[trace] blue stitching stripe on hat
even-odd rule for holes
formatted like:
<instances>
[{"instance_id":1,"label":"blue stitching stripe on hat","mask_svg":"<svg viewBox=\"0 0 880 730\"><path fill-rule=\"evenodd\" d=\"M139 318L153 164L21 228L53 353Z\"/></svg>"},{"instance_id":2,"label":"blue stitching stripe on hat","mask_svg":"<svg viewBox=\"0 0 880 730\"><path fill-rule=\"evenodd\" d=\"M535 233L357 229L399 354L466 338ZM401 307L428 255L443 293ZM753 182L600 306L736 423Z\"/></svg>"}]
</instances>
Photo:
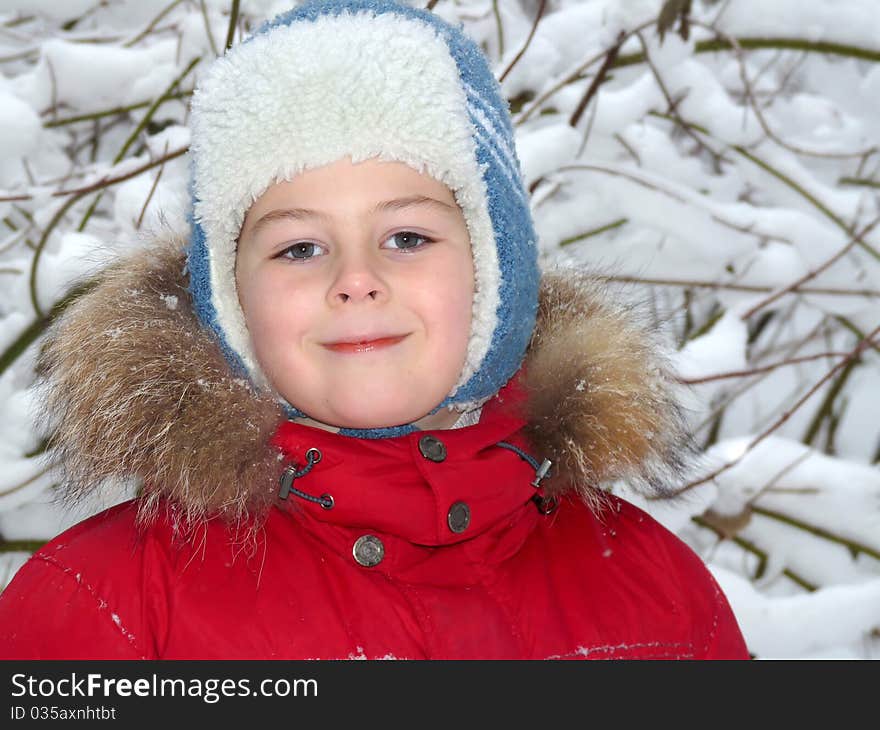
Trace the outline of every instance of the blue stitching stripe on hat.
<instances>
[{"instance_id":1,"label":"blue stitching stripe on hat","mask_svg":"<svg viewBox=\"0 0 880 730\"><path fill-rule=\"evenodd\" d=\"M417 20L433 27L444 41L455 64L467 99L468 117L473 126L477 160L488 192L489 215L495 237L500 275L497 321L488 350L476 372L451 396L447 397L432 413L448 405L483 401L496 393L519 368L534 327L540 274L538 267L536 239L516 153L512 124L498 85L481 50L470 38L429 11L405 6L389 0L309 0L301 6L279 16L263 25L253 37L299 21L313 21L323 16L369 11L374 15L391 13ZM247 374L244 364L227 341L212 301L209 268L210 251L201 226L193 220L193 235L189 257L189 269L194 306L201 321L217 335L230 364L239 374ZM413 424L387 428L365 429L340 429L341 434L363 438L384 438L398 436L418 430ZM289 406L288 417L307 415Z\"/></svg>"},{"instance_id":2,"label":"blue stitching stripe on hat","mask_svg":"<svg viewBox=\"0 0 880 730\"><path fill-rule=\"evenodd\" d=\"M238 353L230 347L218 320L217 313L212 301L209 268L209 254L205 235L201 226L193 220L190 212L190 222L192 230L187 260L187 269L190 281L189 290L194 309L198 319L216 335L225 358L237 376L247 378L248 372Z\"/></svg>"}]
</instances>

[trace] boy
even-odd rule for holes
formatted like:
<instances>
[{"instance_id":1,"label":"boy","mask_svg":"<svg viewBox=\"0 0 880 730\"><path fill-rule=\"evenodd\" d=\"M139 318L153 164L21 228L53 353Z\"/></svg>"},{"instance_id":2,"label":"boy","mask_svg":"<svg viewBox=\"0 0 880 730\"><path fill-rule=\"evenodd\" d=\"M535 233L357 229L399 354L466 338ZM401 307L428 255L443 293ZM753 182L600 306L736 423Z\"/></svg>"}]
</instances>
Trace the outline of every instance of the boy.
<instances>
[{"instance_id":1,"label":"boy","mask_svg":"<svg viewBox=\"0 0 880 730\"><path fill-rule=\"evenodd\" d=\"M97 286L69 309L46 342L41 366L56 427L51 441L74 494L119 475L141 479L143 493L66 531L40 550L0 596L0 655L36 658L748 658L730 606L696 554L642 511L599 489L616 478L656 491L681 468L688 440L653 338L581 274L539 275L536 243L505 104L482 54L462 33L428 13L381 0L310 2L279 18L216 62L201 81L193 102L193 225L186 247L173 240L112 267Z\"/></svg>"}]
</instances>

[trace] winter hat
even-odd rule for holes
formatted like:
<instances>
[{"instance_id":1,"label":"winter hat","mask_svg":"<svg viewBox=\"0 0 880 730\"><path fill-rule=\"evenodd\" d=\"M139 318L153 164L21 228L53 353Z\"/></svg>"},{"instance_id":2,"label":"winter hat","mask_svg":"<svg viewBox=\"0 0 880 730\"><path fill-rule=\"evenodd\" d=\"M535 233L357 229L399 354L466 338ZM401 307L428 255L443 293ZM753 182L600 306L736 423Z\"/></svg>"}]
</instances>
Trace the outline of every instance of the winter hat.
<instances>
[{"instance_id":1,"label":"winter hat","mask_svg":"<svg viewBox=\"0 0 880 730\"><path fill-rule=\"evenodd\" d=\"M311 0L271 21L214 62L199 81L192 101L192 230L187 262L193 306L201 323L215 333L232 368L259 388L271 388L255 357L235 287L236 243L247 209L271 185L350 155L353 164L371 158L402 162L446 185L453 193L466 221L472 246L475 282L472 323L465 363L457 384L434 412L447 405L461 411L471 410L493 396L519 369L535 323L539 278L536 239L506 102L480 48L461 31L430 12L387 0ZM417 429L411 423L382 429L342 429L345 435L375 438L400 435ZM291 417L308 415L285 403Z\"/></svg>"}]
</instances>

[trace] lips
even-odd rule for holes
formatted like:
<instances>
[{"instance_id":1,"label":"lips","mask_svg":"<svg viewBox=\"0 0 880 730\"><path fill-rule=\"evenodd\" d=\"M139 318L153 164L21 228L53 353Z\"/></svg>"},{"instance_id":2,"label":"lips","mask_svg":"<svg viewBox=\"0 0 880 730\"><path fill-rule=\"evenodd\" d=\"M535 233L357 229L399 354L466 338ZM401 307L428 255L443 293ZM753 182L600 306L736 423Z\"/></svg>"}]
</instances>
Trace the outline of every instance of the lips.
<instances>
[{"instance_id":1,"label":"lips","mask_svg":"<svg viewBox=\"0 0 880 730\"><path fill-rule=\"evenodd\" d=\"M374 351L393 346L403 340L408 335L402 335L398 336L389 336L375 337L367 336L346 341L339 341L331 343L324 343L324 347L332 351L342 353L362 353Z\"/></svg>"}]
</instances>

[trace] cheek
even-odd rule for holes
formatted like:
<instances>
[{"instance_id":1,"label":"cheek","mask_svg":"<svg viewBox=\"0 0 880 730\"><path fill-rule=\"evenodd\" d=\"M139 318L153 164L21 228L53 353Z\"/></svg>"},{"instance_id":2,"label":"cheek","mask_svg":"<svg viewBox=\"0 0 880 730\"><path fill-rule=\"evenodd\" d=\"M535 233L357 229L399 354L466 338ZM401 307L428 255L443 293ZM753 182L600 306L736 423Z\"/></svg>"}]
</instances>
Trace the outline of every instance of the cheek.
<instances>
[{"instance_id":1,"label":"cheek","mask_svg":"<svg viewBox=\"0 0 880 730\"><path fill-rule=\"evenodd\" d=\"M472 264L469 258L465 260L451 260L446 266L435 269L429 279L430 284L426 288L425 306L431 309L430 320L434 329L441 336L436 344L444 349L444 359L463 362L470 335L473 303L473 275Z\"/></svg>"},{"instance_id":2,"label":"cheek","mask_svg":"<svg viewBox=\"0 0 880 730\"><path fill-rule=\"evenodd\" d=\"M256 355L265 371L274 370L275 361L284 355L284 343L296 339L305 328L309 320L308 293L303 286L293 287L279 271L258 270L238 278L239 300Z\"/></svg>"}]
</instances>

